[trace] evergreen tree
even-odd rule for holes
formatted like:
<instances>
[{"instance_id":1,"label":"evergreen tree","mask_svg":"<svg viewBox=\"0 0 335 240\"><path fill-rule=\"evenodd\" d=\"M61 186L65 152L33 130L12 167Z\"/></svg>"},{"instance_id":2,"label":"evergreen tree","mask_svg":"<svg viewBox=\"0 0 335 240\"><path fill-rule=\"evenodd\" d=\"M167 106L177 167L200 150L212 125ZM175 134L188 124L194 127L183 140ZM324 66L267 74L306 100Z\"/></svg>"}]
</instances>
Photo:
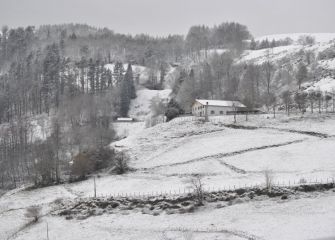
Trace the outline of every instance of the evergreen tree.
<instances>
[{"instance_id":1,"label":"evergreen tree","mask_svg":"<svg viewBox=\"0 0 335 240\"><path fill-rule=\"evenodd\" d=\"M252 50L256 50L257 46L257 44L254 38L252 38L250 44L250 49Z\"/></svg>"},{"instance_id":2,"label":"evergreen tree","mask_svg":"<svg viewBox=\"0 0 335 240\"><path fill-rule=\"evenodd\" d=\"M55 98L55 104L57 108L59 106L60 90L60 76L59 76L61 64L60 58L60 54L59 49L57 44L53 44L46 47L46 57L44 58L43 65L43 76L44 74L42 92L43 94L45 106L47 113L49 110L49 104L50 98L53 94Z\"/></svg>"},{"instance_id":3,"label":"evergreen tree","mask_svg":"<svg viewBox=\"0 0 335 240\"><path fill-rule=\"evenodd\" d=\"M124 68L122 62L119 62L119 61L115 63L113 71L114 78L117 86L119 86L121 83L123 79L124 75Z\"/></svg>"},{"instance_id":4,"label":"evergreen tree","mask_svg":"<svg viewBox=\"0 0 335 240\"><path fill-rule=\"evenodd\" d=\"M131 64L128 64L128 67L125 75L121 85L121 100L120 113L123 117L127 116L129 109L129 107L131 100L132 99L136 98L136 92L133 79L133 74Z\"/></svg>"},{"instance_id":5,"label":"evergreen tree","mask_svg":"<svg viewBox=\"0 0 335 240\"><path fill-rule=\"evenodd\" d=\"M92 57L89 61L88 68L89 66L88 73L88 79L90 86L90 91L91 93L95 93L95 76L96 78L95 71L95 62L94 64Z\"/></svg>"},{"instance_id":6,"label":"evergreen tree","mask_svg":"<svg viewBox=\"0 0 335 240\"><path fill-rule=\"evenodd\" d=\"M103 64L100 68L101 75L100 84L100 90L101 92L107 88L107 71L104 67Z\"/></svg>"},{"instance_id":7,"label":"evergreen tree","mask_svg":"<svg viewBox=\"0 0 335 240\"><path fill-rule=\"evenodd\" d=\"M125 76L124 81L126 81L129 89L130 98L133 99L137 98L136 97L136 89L135 89L133 73L131 64L128 64L128 66Z\"/></svg>"},{"instance_id":8,"label":"evergreen tree","mask_svg":"<svg viewBox=\"0 0 335 240\"><path fill-rule=\"evenodd\" d=\"M163 62L160 66L160 84L159 82L160 86L160 89L163 89L164 81L165 81L166 71L166 67L164 63Z\"/></svg>"},{"instance_id":9,"label":"evergreen tree","mask_svg":"<svg viewBox=\"0 0 335 240\"><path fill-rule=\"evenodd\" d=\"M127 117L129 109L130 102L131 100L130 95L128 82L127 81L123 81L121 84L120 104L120 113L122 117Z\"/></svg>"},{"instance_id":10,"label":"evergreen tree","mask_svg":"<svg viewBox=\"0 0 335 240\"><path fill-rule=\"evenodd\" d=\"M301 89L301 85L306 79L307 81L308 72L307 67L302 63L300 63L298 67L298 70L296 76L297 81L299 90Z\"/></svg>"}]
</instances>

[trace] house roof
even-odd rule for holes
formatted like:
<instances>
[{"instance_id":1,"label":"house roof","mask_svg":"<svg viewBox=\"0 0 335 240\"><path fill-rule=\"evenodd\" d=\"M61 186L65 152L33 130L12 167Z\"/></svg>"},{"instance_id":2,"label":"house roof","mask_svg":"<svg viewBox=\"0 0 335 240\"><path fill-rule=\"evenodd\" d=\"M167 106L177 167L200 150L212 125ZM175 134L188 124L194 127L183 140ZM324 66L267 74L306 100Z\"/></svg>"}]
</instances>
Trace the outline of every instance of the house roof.
<instances>
[{"instance_id":1,"label":"house roof","mask_svg":"<svg viewBox=\"0 0 335 240\"><path fill-rule=\"evenodd\" d=\"M229 107L234 107L232 106L244 108L247 107L240 102L238 101L216 100L210 100L200 99L196 99L196 101L203 105L206 105L208 101L208 105L210 106L214 106Z\"/></svg>"}]
</instances>

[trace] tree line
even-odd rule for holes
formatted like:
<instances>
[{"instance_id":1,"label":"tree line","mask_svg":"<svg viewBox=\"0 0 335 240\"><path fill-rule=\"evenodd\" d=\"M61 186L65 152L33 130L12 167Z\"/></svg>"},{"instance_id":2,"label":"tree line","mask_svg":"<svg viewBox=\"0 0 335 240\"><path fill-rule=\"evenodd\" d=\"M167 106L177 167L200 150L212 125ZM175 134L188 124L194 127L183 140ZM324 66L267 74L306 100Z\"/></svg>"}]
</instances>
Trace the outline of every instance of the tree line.
<instances>
[{"instance_id":1,"label":"tree line","mask_svg":"<svg viewBox=\"0 0 335 240\"><path fill-rule=\"evenodd\" d=\"M7 73L0 75L0 119L1 123L0 152L0 187L14 187L18 184L27 181L31 181L38 185L45 185L61 182L64 178L64 174L71 175L72 171L69 162L79 154L92 158L96 161L100 160L99 154L108 154L107 160L115 159L115 154L106 150L106 146L116 137L111 122L115 116L127 116L131 99L136 97L134 77L131 63L125 70L121 61L115 61L113 71L105 67L106 63L98 59L87 59L83 57L78 61L62 55L60 43L54 43L46 46L42 51L33 51L12 61Z\"/></svg>"}]
</instances>

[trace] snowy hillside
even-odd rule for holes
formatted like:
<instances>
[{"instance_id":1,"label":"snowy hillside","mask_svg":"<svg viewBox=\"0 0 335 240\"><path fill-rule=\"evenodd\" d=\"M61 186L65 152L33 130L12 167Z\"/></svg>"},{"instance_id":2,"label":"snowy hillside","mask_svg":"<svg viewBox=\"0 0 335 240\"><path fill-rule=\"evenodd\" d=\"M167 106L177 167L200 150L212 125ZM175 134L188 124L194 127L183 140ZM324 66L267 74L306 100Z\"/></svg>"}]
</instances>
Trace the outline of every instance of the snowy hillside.
<instances>
[{"instance_id":1,"label":"snowy hillside","mask_svg":"<svg viewBox=\"0 0 335 240\"><path fill-rule=\"evenodd\" d=\"M179 192L190 188L189 180L195 174L201 174L206 190L238 187L264 183L264 169L273 171L273 182L290 184L306 181L327 180L334 178L335 167L333 159L333 151L335 131L335 116L326 116L322 118L293 116L289 117L282 115L273 120L270 115L250 116L248 123L243 116L238 116L237 123L242 128L236 129L231 127L233 116L213 118L208 124L195 121L190 118L182 118L141 131L113 144L116 148L128 150L132 158L130 165L137 170L124 175L103 175L96 179L97 191L98 196L125 194L139 195L144 193ZM64 204L93 195L93 179L80 182L27 191L23 189L16 189L0 197L0 239L45 239L46 223L49 229L49 239L79 239L84 240L117 239L128 240L141 238L150 240L163 239L163 233L175 239L184 239L183 230L192 232L196 239L226 239L230 240L243 239L290 239L294 240L334 236L333 222L335 222L334 191L306 193L301 195L293 195L286 200L257 196L253 199L245 197L224 203L208 203L194 212L181 214L171 214L160 212L152 216L146 210L128 209L113 209L109 212L104 211L96 212L94 216L83 219L67 219L63 216L54 215L58 208ZM25 208L37 204L42 207L43 217L35 224L26 227L28 220L24 216Z\"/></svg>"},{"instance_id":2,"label":"snowy hillside","mask_svg":"<svg viewBox=\"0 0 335 240\"><path fill-rule=\"evenodd\" d=\"M319 43L327 43L335 39L335 33L289 33L285 34L278 34L262 36L255 39L257 41L262 41L267 39L271 42L272 40L279 41L277 40L282 40L287 38L291 38L294 42L297 42L300 36L309 36L314 37L316 42Z\"/></svg>"},{"instance_id":3,"label":"snowy hillside","mask_svg":"<svg viewBox=\"0 0 335 240\"><path fill-rule=\"evenodd\" d=\"M246 50L236 62L237 63L252 63L258 65L260 65L268 61L277 66L276 69L285 69L294 74L301 62L305 64L309 72L315 74L310 76L308 81L303 84L311 89L325 91L331 91L335 84L335 57L334 59L330 53L328 58L320 58L319 55L321 53L334 51L335 47L335 33L306 34L300 33L295 34L283 34L266 36L255 39L259 41L268 39L270 43L273 39L277 41L288 37L294 40L293 44L286 46L281 46L257 50ZM298 40L301 35L311 36L315 38L315 43L308 45L302 45ZM273 82L274 85L278 87L280 92L280 89L287 84L287 80L283 82ZM277 81L282 81L278 77Z\"/></svg>"},{"instance_id":4,"label":"snowy hillside","mask_svg":"<svg viewBox=\"0 0 335 240\"><path fill-rule=\"evenodd\" d=\"M132 101L130 107L129 116L132 117L136 118L140 120L145 120L145 119L150 113L151 112L150 107L151 98L158 97L162 99L168 100L169 96L171 92L171 89L161 90L157 90L141 89L137 91L137 98Z\"/></svg>"},{"instance_id":5,"label":"snowy hillside","mask_svg":"<svg viewBox=\"0 0 335 240\"><path fill-rule=\"evenodd\" d=\"M129 123L125 122L114 123L113 126L119 138L127 137L127 136L139 134L145 127L145 123L144 121L151 117L151 111L150 107L151 101L155 96L167 102L169 98L170 92L171 94L171 89L159 90L151 90L144 88L142 88L136 91L137 97L131 101L129 113L128 112L129 117L135 118L138 122L133 122Z\"/></svg>"},{"instance_id":6,"label":"snowy hillside","mask_svg":"<svg viewBox=\"0 0 335 240\"><path fill-rule=\"evenodd\" d=\"M314 53L316 58L319 53L334 46L334 43L327 43L324 42L320 43L316 43L310 46L304 46L299 44L295 44L286 46L281 46L272 48L256 50L247 50L244 52L238 62L251 62L257 64L261 64L268 60L274 63L277 63L284 59L289 62L293 64L297 63L302 56L298 54L301 50L306 51L310 51ZM334 69L330 62L329 66L324 65L330 69Z\"/></svg>"},{"instance_id":7,"label":"snowy hillside","mask_svg":"<svg viewBox=\"0 0 335 240\"><path fill-rule=\"evenodd\" d=\"M326 77L328 78L323 78L317 82L313 84L306 89L307 92L312 90L315 91L319 91L331 93L335 92L335 79L330 77Z\"/></svg>"}]
</instances>

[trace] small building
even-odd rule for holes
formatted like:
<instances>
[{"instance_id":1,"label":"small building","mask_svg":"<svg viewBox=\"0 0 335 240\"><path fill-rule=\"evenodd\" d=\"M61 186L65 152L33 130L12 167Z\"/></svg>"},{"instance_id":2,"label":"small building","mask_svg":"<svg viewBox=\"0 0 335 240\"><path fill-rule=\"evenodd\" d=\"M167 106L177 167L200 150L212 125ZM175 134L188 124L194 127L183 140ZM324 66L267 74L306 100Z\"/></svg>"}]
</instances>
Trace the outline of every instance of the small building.
<instances>
[{"instance_id":1,"label":"small building","mask_svg":"<svg viewBox=\"0 0 335 240\"><path fill-rule=\"evenodd\" d=\"M129 117L117 117L116 122L134 122L134 119Z\"/></svg>"},{"instance_id":2,"label":"small building","mask_svg":"<svg viewBox=\"0 0 335 240\"><path fill-rule=\"evenodd\" d=\"M247 107L240 102L238 101L215 100L208 100L196 99L192 106L192 115L197 116L206 116L206 107L208 116L229 115L229 114L245 112L247 111Z\"/></svg>"}]
</instances>

